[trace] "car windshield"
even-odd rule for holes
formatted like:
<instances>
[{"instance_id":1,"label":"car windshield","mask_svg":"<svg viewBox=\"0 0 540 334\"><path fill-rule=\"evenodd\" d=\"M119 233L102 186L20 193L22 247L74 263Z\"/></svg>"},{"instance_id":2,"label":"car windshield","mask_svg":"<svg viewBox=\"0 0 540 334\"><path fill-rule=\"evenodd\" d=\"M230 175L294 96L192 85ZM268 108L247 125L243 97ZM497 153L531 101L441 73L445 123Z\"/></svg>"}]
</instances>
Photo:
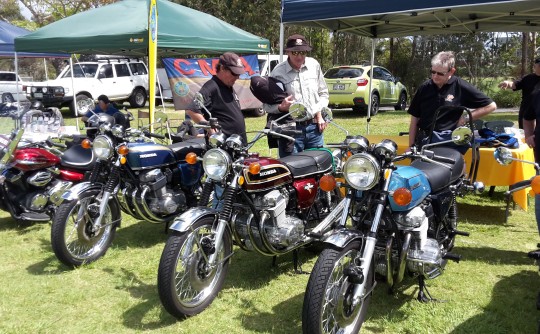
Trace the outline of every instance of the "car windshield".
<instances>
[{"instance_id":1,"label":"car windshield","mask_svg":"<svg viewBox=\"0 0 540 334\"><path fill-rule=\"evenodd\" d=\"M328 79L333 79L354 78L359 77L363 74L363 69L355 68L331 68L333 69L330 69L325 73L324 77Z\"/></svg>"},{"instance_id":2,"label":"car windshield","mask_svg":"<svg viewBox=\"0 0 540 334\"><path fill-rule=\"evenodd\" d=\"M75 74L75 77L94 77L96 73L98 66L97 64L74 64L73 66ZM71 77L71 72L69 69L63 76L64 78L67 77Z\"/></svg>"}]
</instances>

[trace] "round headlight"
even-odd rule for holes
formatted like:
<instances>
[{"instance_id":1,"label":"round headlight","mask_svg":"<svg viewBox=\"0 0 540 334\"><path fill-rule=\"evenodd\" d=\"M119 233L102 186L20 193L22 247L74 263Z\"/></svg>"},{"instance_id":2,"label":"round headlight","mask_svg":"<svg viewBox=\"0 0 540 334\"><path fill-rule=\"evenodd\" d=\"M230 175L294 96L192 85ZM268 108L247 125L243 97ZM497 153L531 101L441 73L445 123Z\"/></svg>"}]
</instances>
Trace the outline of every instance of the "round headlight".
<instances>
[{"instance_id":1,"label":"round headlight","mask_svg":"<svg viewBox=\"0 0 540 334\"><path fill-rule=\"evenodd\" d=\"M207 176L213 180L217 181L221 181L225 177L229 170L232 163L229 155L223 150L214 148L206 152L203 158L203 167Z\"/></svg>"},{"instance_id":2,"label":"round headlight","mask_svg":"<svg viewBox=\"0 0 540 334\"><path fill-rule=\"evenodd\" d=\"M379 181L380 173L380 167L377 161L370 155L363 153L355 154L347 160L344 166L344 175L347 183L357 190L366 190L370 189Z\"/></svg>"},{"instance_id":3,"label":"round headlight","mask_svg":"<svg viewBox=\"0 0 540 334\"><path fill-rule=\"evenodd\" d=\"M111 140L106 136L101 136L101 135L96 137L93 143L93 151L97 158L102 159L106 159L110 158L113 153L113 144Z\"/></svg>"}]
</instances>

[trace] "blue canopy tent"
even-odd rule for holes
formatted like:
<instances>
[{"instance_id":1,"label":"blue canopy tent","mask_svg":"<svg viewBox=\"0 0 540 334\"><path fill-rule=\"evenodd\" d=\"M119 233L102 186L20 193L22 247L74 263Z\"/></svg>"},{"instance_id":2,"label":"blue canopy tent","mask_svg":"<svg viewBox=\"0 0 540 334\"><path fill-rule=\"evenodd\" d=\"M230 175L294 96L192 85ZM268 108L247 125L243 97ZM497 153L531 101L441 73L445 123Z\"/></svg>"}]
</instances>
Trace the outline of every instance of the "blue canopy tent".
<instances>
[{"instance_id":1,"label":"blue canopy tent","mask_svg":"<svg viewBox=\"0 0 540 334\"><path fill-rule=\"evenodd\" d=\"M380 38L425 35L488 32L534 32L540 30L540 0L406 0L388 0L382 1L360 0L282 0L281 33L280 51L283 52L283 24L290 24L311 26L328 29L335 32L346 32L373 38L371 61L372 65L374 62L374 53L375 39ZM368 112L368 126L371 107L371 97Z\"/></svg>"},{"instance_id":2,"label":"blue canopy tent","mask_svg":"<svg viewBox=\"0 0 540 334\"><path fill-rule=\"evenodd\" d=\"M70 54L54 53L44 53L22 52L15 52L14 38L26 35L30 33L28 30L15 26L3 21L0 21L0 57L14 58L15 70L18 80L18 57L29 58L69 58ZM16 100L19 101L19 92L17 92ZM19 86L17 81L17 87Z\"/></svg>"}]
</instances>

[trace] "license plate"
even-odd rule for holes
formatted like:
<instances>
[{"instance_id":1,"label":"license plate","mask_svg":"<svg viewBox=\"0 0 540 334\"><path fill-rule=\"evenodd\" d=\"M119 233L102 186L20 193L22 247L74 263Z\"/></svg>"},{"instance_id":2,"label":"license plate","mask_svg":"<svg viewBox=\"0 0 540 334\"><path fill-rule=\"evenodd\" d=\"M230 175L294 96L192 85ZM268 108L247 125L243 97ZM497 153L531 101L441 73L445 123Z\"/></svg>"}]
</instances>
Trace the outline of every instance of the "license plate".
<instances>
[{"instance_id":1,"label":"license plate","mask_svg":"<svg viewBox=\"0 0 540 334\"><path fill-rule=\"evenodd\" d=\"M345 85L343 84L334 84L333 87L334 90L345 90Z\"/></svg>"},{"instance_id":2,"label":"license plate","mask_svg":"<svg viewBox=\"0 0 540 334\"><path fill-rule=\"evenodd\" d=\"M34 93L34 97L37 98L42 98L43 97L43 93Z\"/></svg>"}]
</instances>

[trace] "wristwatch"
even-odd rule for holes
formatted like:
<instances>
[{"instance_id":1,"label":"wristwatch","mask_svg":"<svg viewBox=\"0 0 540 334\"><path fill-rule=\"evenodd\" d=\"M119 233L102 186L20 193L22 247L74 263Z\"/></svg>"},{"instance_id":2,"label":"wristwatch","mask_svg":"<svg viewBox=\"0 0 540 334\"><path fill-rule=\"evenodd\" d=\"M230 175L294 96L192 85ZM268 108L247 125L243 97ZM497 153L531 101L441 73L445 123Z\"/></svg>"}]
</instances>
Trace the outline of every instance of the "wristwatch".
<instances>
[{"instance_id":1,"label":"wristwatch","mask_svg":"<svg viewBox=\"0 0 540 334\"><path fill-rule=\"evenodd\" d=\"M466 124L467 123L471 120L470 119L469 114L465 114L462 116Z\"/></svg>"}]
</instances>

